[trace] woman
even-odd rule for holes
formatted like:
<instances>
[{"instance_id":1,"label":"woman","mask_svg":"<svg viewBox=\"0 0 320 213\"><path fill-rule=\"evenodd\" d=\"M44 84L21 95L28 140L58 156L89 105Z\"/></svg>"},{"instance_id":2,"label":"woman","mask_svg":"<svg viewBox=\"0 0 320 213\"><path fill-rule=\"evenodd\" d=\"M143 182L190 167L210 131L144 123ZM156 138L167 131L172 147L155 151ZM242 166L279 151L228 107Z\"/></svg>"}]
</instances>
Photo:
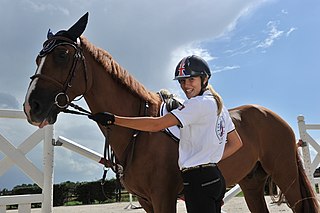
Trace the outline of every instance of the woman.
<instances>
[{"instance_id":1,"label":"woman","mask_svg":"<svg viewBox=\"0 0 320 213\"><path fill-rule=\"evenodd\" d=\"M98 113L89 117L94 120L103 125L110 125L112 124L144 131L156 132L175 125L180 126L179 161L179 165L184 183L184 192L187 210L190 213L211 213L221 212L221 205L225 192L226 187L224 179L217 165L220 160L228 157L234 153L242 146L242 142L238 134L227 110L223 105L221 96L208 83L211 73L207 62L198 56L192 55L182 59L177 66L175 72L175 78L179 83L188 100L186 100L182 106L161 117L124 117L118 116L108 113Z\"/></svg>"}]
</instances>

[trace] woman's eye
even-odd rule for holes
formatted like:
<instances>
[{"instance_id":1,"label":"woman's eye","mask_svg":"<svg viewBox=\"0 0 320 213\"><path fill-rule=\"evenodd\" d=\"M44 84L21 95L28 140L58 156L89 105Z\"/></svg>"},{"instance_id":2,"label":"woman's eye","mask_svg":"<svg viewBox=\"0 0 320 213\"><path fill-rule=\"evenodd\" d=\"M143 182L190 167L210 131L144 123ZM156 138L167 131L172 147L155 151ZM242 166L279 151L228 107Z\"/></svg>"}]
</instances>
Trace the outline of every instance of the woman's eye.
<instances>
[{"instance_id":1,"label":"woman's eye","mask_svg":"<svg viewBox=\"0 0 320 213\"><path fill-rule=\"evenodd\" d=\"M181 84L185 83L185 80L179 80L177 81Z\"/></svg>"}]
</instances>

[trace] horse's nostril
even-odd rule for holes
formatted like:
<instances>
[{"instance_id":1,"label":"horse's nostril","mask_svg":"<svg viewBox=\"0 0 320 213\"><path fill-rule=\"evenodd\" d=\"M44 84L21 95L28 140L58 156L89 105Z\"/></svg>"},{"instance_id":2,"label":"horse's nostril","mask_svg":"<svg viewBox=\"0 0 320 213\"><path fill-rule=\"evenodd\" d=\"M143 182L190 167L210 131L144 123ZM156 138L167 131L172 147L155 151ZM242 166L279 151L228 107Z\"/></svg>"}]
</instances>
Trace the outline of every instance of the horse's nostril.
<instances>
[{"instance_id":1,"label":"horse's nostril","mask_svg":"<svg viewBox=\"0 0 320 213\"><path fill-rule=\"evenodd\" d=\"M35 114L40 113L41 111L41 105L37 100L34 100L30 101L30 103L31 111Z\"/></svg>"}]
</instances>

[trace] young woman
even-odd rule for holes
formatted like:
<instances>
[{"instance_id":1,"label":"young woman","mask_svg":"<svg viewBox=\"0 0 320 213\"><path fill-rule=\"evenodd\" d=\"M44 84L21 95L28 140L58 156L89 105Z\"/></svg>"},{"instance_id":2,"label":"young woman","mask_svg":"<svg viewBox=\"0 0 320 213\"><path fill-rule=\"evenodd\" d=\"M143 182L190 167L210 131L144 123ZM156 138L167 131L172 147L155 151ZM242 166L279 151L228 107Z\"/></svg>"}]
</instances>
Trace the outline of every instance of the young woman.
<instances>
[{"instance_id":1,"label":"young woman","mask_svg":"<svg viewBox=\"0 0 320 213\"><path fill-rule=\"evenodd\" d=\"M225 192L226 187L224 179L217 165L220 160L228 157L234 153L242 146L242 142L238 134L227 110L222 103L222 99L218 93L208 83L211 73L207 62L198 56L193 55L183 58L178 64L175 71L175 78L179 83L188 100L186 100L182 106L161 117L123 117L114 115L110 113L98 113L89 117L94 120L103 125L109 125L113 124L138 130L156 132L175 125L180 126L179 161L179 165L184 183L184 192L187 210L190 213L216 213L221 212L221 205Z\"/></svg>"}]
</instances>

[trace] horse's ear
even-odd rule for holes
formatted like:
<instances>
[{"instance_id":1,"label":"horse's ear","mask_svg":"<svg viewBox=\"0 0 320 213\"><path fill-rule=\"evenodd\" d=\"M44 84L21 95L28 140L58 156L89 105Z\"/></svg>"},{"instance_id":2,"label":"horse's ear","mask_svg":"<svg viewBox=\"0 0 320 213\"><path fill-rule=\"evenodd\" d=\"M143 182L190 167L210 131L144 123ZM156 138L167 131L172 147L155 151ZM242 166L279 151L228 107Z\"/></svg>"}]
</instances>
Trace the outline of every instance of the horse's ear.
<instances>
[{"instance_id":1,"label":"horse's ear","mask_svg":"<svg viewBox=\"0 0 320 213\"><path fill-rule=\"evenodd\" d=\"M88 22L88 12L82 16L72 27L71 26L67 32L69 36L70 36L72 40L76 41L77 38L81 36L85 29Z\"/></svg>"},{"instance_id":2,"label":"horse's ear","mask_svg":"<svg viewBox=\"0 0 320 213\"><path fill-rule=\"evenodd\" d=\"M51 30L50 28L47 33L47 39L49 39L53 37L54 35Z\"/></svg>"}]
</instances>

